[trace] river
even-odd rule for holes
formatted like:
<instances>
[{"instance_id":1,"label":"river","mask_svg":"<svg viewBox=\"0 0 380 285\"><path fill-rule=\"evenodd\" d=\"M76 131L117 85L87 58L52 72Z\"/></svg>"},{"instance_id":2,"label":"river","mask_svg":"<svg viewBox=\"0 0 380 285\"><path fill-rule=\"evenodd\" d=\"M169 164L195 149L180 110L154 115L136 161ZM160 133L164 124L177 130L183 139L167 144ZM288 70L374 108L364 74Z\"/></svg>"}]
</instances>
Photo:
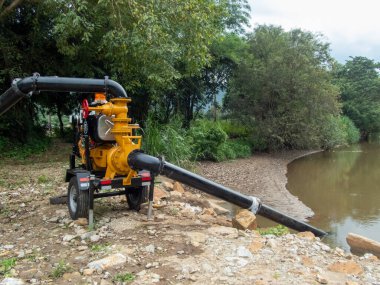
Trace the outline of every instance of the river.
<instances>
[{"instance_id":1,"label":"river","mask_svg":"<svg viewBox=\"0 0 380 285\"><path fill-rule=\"evenodd\" d=\"M330 233L325 241L333 246L349 249L346 239L348 233L356 233L380 242L380 143L363 143L360 144L317 153L298 159L289 164L287 174L288 180L287 189L315 212L315 216L309 221L313 225Z\"/></svg>"}]
</instances>

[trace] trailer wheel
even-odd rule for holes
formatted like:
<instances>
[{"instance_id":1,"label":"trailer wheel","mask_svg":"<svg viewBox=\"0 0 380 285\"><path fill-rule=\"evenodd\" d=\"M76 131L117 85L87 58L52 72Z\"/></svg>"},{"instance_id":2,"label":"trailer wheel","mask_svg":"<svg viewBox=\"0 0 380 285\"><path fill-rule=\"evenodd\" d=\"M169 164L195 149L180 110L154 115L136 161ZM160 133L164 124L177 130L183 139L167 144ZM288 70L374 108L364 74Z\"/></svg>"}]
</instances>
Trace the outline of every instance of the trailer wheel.
<instances>
[{"instance_id":1,"label":"trailer wheel","mask_svg":"<svg viewBox=\"0 0 380 285\"><path fill-rule=\"evenodd\" d=\"M131 210L134 210L139 211L141 208L141 204L146 202L147 201L148 193L148 187L144 186L143 187L139 187L127 188L126 191L126 196L128 205Z\"/></svg>"},{"instance_id":2,"label":"trailer wheel","mask_svg":"<svg viewBox=\"0 0 380 285\"><path fill-rule=\"evenodd\" d=\"M77 220L79 218L88 218L89 206L89 190L79 190L77 179L75 176L71 178L68 186L67 203L70 215L73 220Z\"/></svg>"}]
</instances>

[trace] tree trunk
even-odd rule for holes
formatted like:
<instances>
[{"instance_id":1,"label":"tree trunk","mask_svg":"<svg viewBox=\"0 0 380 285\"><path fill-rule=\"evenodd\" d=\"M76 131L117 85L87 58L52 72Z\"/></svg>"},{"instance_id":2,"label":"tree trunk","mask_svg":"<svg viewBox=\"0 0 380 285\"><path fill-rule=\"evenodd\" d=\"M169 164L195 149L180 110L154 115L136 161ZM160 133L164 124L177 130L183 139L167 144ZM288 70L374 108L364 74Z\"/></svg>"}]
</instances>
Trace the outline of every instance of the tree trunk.
<instances>
[{"instance_id":1,"label":"tree trunk","mask_svg":"<svg viewBox=\"0 0 380 285\"><path fill-rule=\"evenodd\" d=\"M64 138L64 127L62 119L62 114L61 109L59 104L58 103L56 104L57 108L57 116L59 120L59 124L60 136L62 138Z\"/></svg>"},{"instance_id":2,"label":"tree trunk","mask_svg":"<svg viewBox=\"0 0 380 285\"><path fill-rule=\"evenodd\" d=\"M213 94L213 98L214 112L213 111L214 115L214 122L218 121L217 120L217 106L216 97L216 93L214 92Z\"/></svg>"}]
</instances>

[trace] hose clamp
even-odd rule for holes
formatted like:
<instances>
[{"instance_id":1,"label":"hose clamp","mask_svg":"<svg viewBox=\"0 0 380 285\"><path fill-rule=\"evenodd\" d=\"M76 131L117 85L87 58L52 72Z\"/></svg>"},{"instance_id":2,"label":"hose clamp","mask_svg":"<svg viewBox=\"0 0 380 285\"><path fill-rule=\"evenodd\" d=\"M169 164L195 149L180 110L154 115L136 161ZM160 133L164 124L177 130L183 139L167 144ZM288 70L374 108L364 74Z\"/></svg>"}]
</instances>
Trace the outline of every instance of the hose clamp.
<instances>
[{"instance_id":1,"label":"hose clamp","mask_svg":"<svg viewBox=\"0 0 380 285\"><path fill-rule=\"evenodd\" d=\"M32 79L33 81L32 86L33 90L31 92L30 91L28 95L30 96L37 91L37 85L38 79L40 76L40 74L36 72L34 73L33 74Z\"/></svg>"},{"instance_id":2,"label":"hose clamp","mask_svg":"<svg viewBox=\"0 0 380 285\"><path fill-rule=\"evenodd\" d=\"M108 94L108 88L109 80L109 76L105 76L104 81L105 89L105 93L107 97Z\"/></svg>"},{"instance_id":3,"label":"hose clamp","mask_svg":"<svg viewBox=\"0 0 380 285\"><path fill-rule=\"evenodd\" d=\"M158 170L158 174L160 174L163 170L165 164L165 160L164 156L160 156L156 157L160 160L160 165Z\"/></svg>"},{"instance_id":4,"label":"hose clamp","mask_svg":"<svg viewBox=\"0 0 380 285\"><path fill-rule=\"evenodd\" d=\"M253 196L251 196L252 200L252 204L249 209L252 213L256 214L259 210L260 209L261 203L260 199L257 198Z\"/></svg>"}]
</instances>

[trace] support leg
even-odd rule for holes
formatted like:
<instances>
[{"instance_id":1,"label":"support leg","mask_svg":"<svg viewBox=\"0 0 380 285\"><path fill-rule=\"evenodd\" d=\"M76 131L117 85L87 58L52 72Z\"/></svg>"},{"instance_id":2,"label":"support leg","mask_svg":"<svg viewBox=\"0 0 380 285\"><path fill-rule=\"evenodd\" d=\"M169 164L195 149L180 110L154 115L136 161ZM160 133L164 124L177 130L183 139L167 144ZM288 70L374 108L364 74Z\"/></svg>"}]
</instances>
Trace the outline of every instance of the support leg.
<instances>
[{"instance_id":1,"label":"support leg","mask_svg":"<svg viewBox=\"0 0 380 285\"><path fill-rule=\"evenodd\" d=\"M90 187L89 192L89 214L88 221L90 230L91 229L93 229L94 225L94 210L93 212L94 206L94 187Z\"/></svg>"},{"instance_id":2,"label":"support leg","mask_svg":"<svg viewBox=\"0 0 380 285\"><path fill-rule=\"evenodd\" d=\"M151 178L151 182L149 190L149 196L148 213L148 220L153 220L152 216L153 206L154 190L154 175L152 175Z\"/></svg>"}]
</instances>

